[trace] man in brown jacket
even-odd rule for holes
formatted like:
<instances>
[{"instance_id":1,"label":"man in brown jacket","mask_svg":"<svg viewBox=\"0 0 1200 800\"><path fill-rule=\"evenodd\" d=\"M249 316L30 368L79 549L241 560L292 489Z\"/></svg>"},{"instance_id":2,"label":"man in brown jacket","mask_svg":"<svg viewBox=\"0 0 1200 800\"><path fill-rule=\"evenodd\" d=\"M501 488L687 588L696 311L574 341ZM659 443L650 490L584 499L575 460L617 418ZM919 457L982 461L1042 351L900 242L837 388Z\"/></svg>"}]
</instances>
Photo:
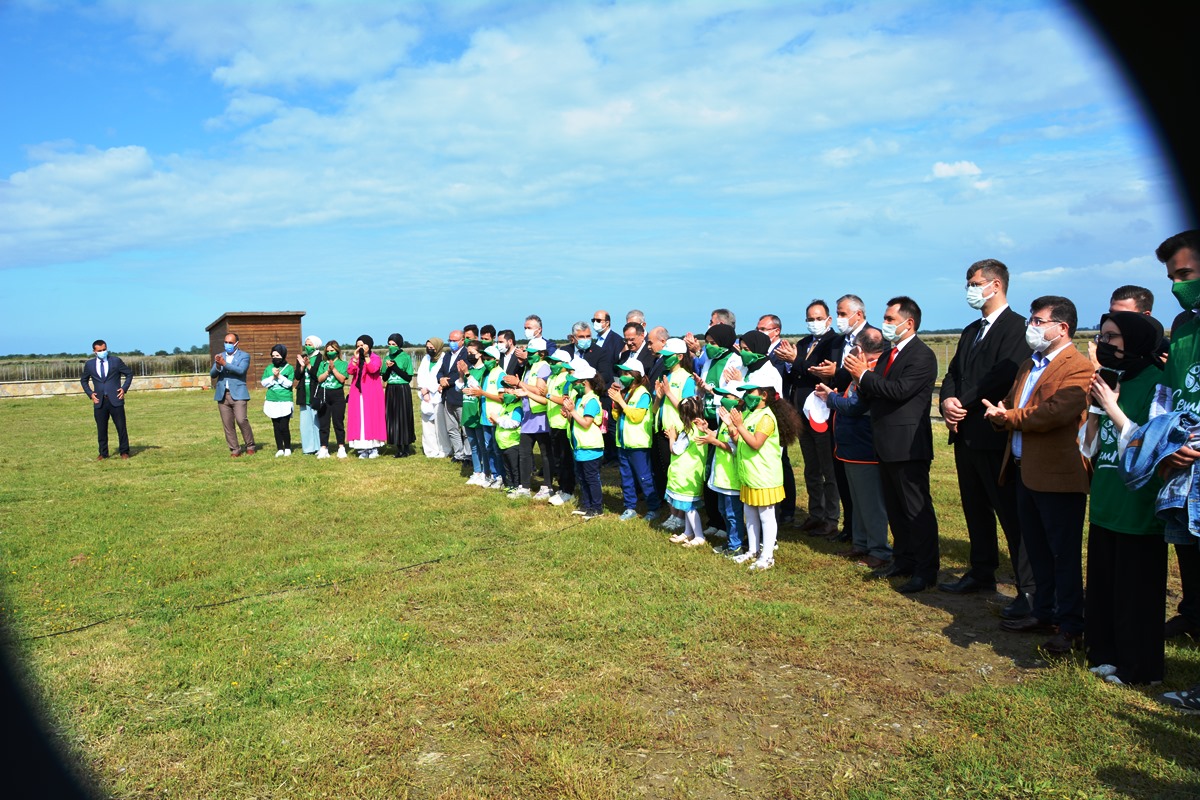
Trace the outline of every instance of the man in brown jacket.
<instances>
[{"instance_id":1,"label":"man in brown jacket","mask_svg":"<svg viewBox=\"0 0 1200 800\"><path fill-rule=\"evenodd\" d=\"M1083 619L1082 535L1089 483L1089 473L1076 439L1088 405L1087 394L1094 370L1089 360L1070 341L1076 330L1077 314L1074 304L1066 297L1042 296L1033 301L1025 339L1034 352L1020 367L1006 399L997 405L984 400L986 418L1009 433L1000 481L1017 480L1017 508L1022 535L1037 588L1030 617L1001 621L1003 630L1055 634L1042 647L1049 654L1065 654L1082 645Z\"/></svg>"}]
</instances>

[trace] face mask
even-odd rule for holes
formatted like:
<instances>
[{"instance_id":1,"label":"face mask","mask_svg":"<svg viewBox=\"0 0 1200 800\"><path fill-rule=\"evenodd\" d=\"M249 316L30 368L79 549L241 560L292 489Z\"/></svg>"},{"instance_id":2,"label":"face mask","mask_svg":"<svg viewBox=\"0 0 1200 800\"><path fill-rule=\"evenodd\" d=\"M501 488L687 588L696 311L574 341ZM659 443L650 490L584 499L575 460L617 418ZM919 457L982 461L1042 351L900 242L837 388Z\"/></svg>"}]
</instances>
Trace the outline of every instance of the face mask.
<instances>
[{"instance_id":1,"label":"face mask","mask_svg":"<svg viewBox=\"0 0 1200 800\"><path fill-rule=\"evenodd\" d=\"M284 357L272 356L271 360L273 365L278 368L282 368L286 364L286 360Z\"/></svg>"},{"instance_id":2,"label":"face mask","mask_svg":"<svg viewBox=\"0 0 1200 800\"><path fill-rule=\"evenodd\" d=\"M502 354L506 353L508 349L507 343L501 342L497 342L495 346L496 346L498 351Z\"/></svg>"},{"instance_id":3,"label":"face mask","mask_svg":"<svg viewBox=\"0 0 1200 800\"><path fill-rule=\"evenodd\" d=\"M530 364L536 364L542 361L542 357L540 353L536 352L529 352L527 357Z\"/></svg>"},{"instance_id":4,"label":"face mask","mask_svg":"<svg viewBox=\"0 0 1200 800\"><path fill-rule=\"evenodd\" d=\"M741 357L743 364L749 371L755 369L757 365L765 361L768 357L764 355L742 349L741 353Z\"/></svg>"},{"instance_id":5,"label":"face mask","mask_svg":"<svg viewBox=\"0 0 1200 800\"><path fill-rule=\"evenodd\" d=\"M745 394L742 399L748 411L754 411L761 403L763 399L761 396L754 394Z\"/></svg>"},{"instance_id":6,"label":"face mask","mask_svg":"<svg viewBox=\"0 0 1200 800\"><path fill-rule=\"evenodd\" d=\"M988 300L995 296L995 293L985 297L983 294L983 286L972 285L968 285L966 291L966 303L973 309L977 310L982 309Z\"/></svg>"},{"instance_id":7,"label":"face mask","mask_svg":"<svg viewBox=\"0 0 1200 800\"><path fill-rule=\"evenodd\" d=\"M705 350L706 354L710 360L715 360L721 357L726 352L726 348L713 344L705 344Z\"/></svg>"},{"instance_id":8,"label":"face mask","mask_svg":"<svg viewBox=\"0 0 1200 800\"><path fill-rule=\"evenodd\" d=\"M1185 310L1190 310L1200 305L1200 278L1188 281L1183 281L1175 282L1172 286L1172 293L1176 298L1180 305Z\"/></svg>"},{"instance_id":9,"label":"face mask","mask_svg":"<svg viewBox=\"0 0 1200 800\"><path fill-rule=\"evenodd\" d=\"M814 336L819 336L825 333L829 327L829 322L827 318L826 320L814 321L810 321L806 322L809 333Z\"/></svg>"},{"instance_id":10,"label":"face mask","mask_svg":"<svg viewBox=\"0 0 1200 800\"><path fill-rule=\"evenodd\" d=\"M490 371L496 367L497 363L496 359L486 358L484 360L484 365L485 369Z\"/></svg>"},{"instance_id":11,"label":"face mask","mask_svg":"<svg viewBox=\"0 0 1200 800\"><path fill-rule=\"evenodd\" d=\"M590 348L592 341L590 337L588 338L582 338L576 340L576 345L577 349L581 352L587 351Z\"/></svg>"},{"instance_id":12,"label":"face mask","mask_svg":"<svg viewBox=\"0 0 1200 800\"><path fill-rule=\"evenodd\" d=\"M96 357L101 360L107 360L108 356L108 350L102 350L95 353Z\"/></svg>"},{"instance_id":13,"label":"face mask","mask_svg":"<svg viewBox=\"0 0 1200 800\"><path fill-rule=\"evenodd\" d=\"M529 340L537 337L538 332L534 329L526 327L524 329L525 339Z\"/></svg>"},{"instance_id":14,"label":"face mask","mask_svg":"<svg viewBox=\"0 0 1200 800\"><path fill-rule=\"evenodd\" d=\"M847 317L838 316L835 321L836 327L839 333L844 334L848 333L851 329L849 318Z\"/></svg>"},{"instance_id":15,"label":"face mask","mask_svg":"<svg viewBox=\"0 0 1200 800\"><path fill-rule=\"evenodd\" d=\"M664 364L667 370L671 370L680 363L680 355L676 354L669 354L664 359Z\"/></svg>"},{"instance_id":16,"label":"face mask","mask_svg":"<svg viewBox=\"0 0 1200 800\"><path fill-rule=\"evenodd\" d=\"M389 354L393 356L397 355L401 351L401 347L389 345L388 350Z\"/></svg>"},{"instance_id":17,"label":"face mask","mask_svg":"<svg viewBox=\"0 0 1200 800\"><path fill-rule=\"evenodd\" d=\"M326 358L332 361L337 359L339 355L337 351L326 351Z\"/></svg>"},{"instance_id":18,"label":"face mask","mask_svg":"<svg viewBox=\"0 0 1200 800\"><path fill-rule=\"evenodd\" d=\"M1096 344L1096 357L1098 362L1102 367L1106 367L1112 369L1119 369L1125 365L1123 356L1117 356L1118 348L1109 342L1100 342Z\"/></svg>"},{"instance_id":19,"label":"face mask","mask_svg":"<svg viewBox=\"0 0 1200 800\"><path fill-rule=\"evenodd\" d=\"M227 354L232 354L236 349L236 343L224 343L224 349Z\"/></svg>"},{"instance_id":20,"label":"face mask","mask_svg":"<svg viewBox=\"0 0 1200 800\"><path fill-rule=\"evenodd\" d=\"M426 353L431 357L435 355L435 349L432 347L426 347Z\"/></svg>"},{"instance_id":21,"label":"face mask","mask_svg":"<svg viewBox=\"0 0 1200 800\"><path fill-rule=\"evenodd\" d=\"M881 332L884 339L890 343L894 343L899 340L902 334L899 333L897 329L897 325L884 322L881 327Z\"/></svg>"},{"instance_id":22,"label":"face mask","mask_svg":"<svg viewBox=\"0 0 1200 800\"><path fill-rule=\"evenodd\" d=\"M450 340L449 345L451 352L457 352L462 345L460 341Z\"/></svg>"},{"instance_id":23,"label":"face mask","mask_svg":"<svg viewBox=\"0 0 1200 800\"><path fill-rule=\"evenodd\" d=\"M623 388L628 389L632 385L633 381L633 377L629 375L622 375L618 378Z\"/></svg>"},{"instance_id":24,"label":"face mask","mask_svg":"<svg viewBox=\"0 0 1200 800\"><path fill-rule=\"evenodd\" d=\"M559 362L552 362L550 366L551 371L552 375L556 376L562 373L562 371L566 368L566 364Z\"/></svg>"},{"instance_id":25,"label":"face mask","mask_svg":"<svg viewBox=\"0 0 1200 800\"><path fill-rule=\"evenodd\" d=\"M574 384L576 380L573 375L569 375L564 383L564 391L570 392L573 388ZM566 365L563 365L565 369Z\"/></svg>"},{"instance_id":26,"label":"face mask","mask_svg":"<svg viewBox=\"0 0 1200 800\"><path fill-rule=\"evenodd\" d=\"M1049 347L1061 337L1051 340L1046 340L1043 328L1028 325L1026 332L1026 343L1034 352L1041 353L1045 352Z\"/></svg>"},{"instance_id":27,"label":"face mask","mask_svg":"<svg viewBox=\"0 0 1200 800\"><path fill-rule=\"evenodd\" d=\"M311 356L315 352L316 348L315 346L304 345L303 348L305 354Z\"/></svg>"},{"instance_id":28,"label":"face mask","mask_svg":"<svg viewBox=\"0 0 1200 800\"><path fill-rule=\"evenodd\" d=\"M739 399L731 396L723 396L720 401L722 407L728 411L732 411L738 407L739 403Z\"/></svg>"}]
</instances>

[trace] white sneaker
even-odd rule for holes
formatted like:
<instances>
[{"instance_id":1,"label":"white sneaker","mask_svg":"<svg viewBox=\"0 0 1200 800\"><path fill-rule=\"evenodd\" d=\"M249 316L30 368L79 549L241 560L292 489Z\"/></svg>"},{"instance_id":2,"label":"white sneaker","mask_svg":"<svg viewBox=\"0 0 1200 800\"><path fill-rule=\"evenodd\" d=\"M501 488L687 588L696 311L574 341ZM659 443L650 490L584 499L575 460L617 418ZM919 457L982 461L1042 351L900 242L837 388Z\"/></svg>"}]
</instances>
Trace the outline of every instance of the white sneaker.
<instances>
[{"instance_id":1,"label":"white sneaker","mask_svg":"<svg viewBox=\"0 0 1200 800\"><path fill-rule=\"evenodd\" d=\"M283 456L285 457L289 457L293 454L292 453L291 449L284 449L283 452Z\"/></svg>"},{"instance_id":2,"label":"white sneaker","mask_svg":"<svg viewBox=\"0 0 1200 800\"><path fill-rule=\"evenodd\" d=\"M549 486L543 485L535 495L533 495L533 499L538 500L549 500L551 494Z\"/></svg>"},{"instance_id":3,"label":"white sneaker","mask_svg":"<svg viewBox=\"0 0 1200 800\"><path fill-rule=\"evenodd\" d=\"M669 538L669 541L673 543L683 543L689 541L690 537L684 533L679 533Z\"/></svg>"},{"instance_id":4,"label":"white sneaker","mask_svg":"<svg viewBox=\"0 0 1200 800\"><path fill-rule=\"evenodd\" d=\"M1102 678L1107 678L1112 675L1116 675L1118 671L1116 666L1109 664L1102 664L1089 668L1089 672L1090 672Z\"/></svg>"},{"instance_id":5,"label":"white sneaker","mask_svg":"<svg viewBox=\"0 0 1200 800\"><path fill-rule=\"evenodd\" d=\"M750 552L745 552L731 559L738 564L743 564L746 562L756 558L757 554Z\"/></svg>"},{"instance_id":6,"label":"white sneaker","mask_svg":"<svg viewBox=\"0 0 1200 800\"><path fill-rule=\"evenodd\" d=\"M764 571L773 567L773 559L769 558L766 559L760 558L749 567L750 572L760 571Z\"/></svg>"},{"instance_id":7,"label":"white sneaker","mask_svg":"<svg viewBox=\"0 0 1200 800\"><path fill-rule=\"evenodd\" d=\"M585 516L589 513L581 509L576 509L571 512L572 515Z\"/></svg>"},{"instance_id":8,"label":"white sneaker","mask_svg":"<svg viewBox=\"0 0 1200 800\"><path fill-rule=\"evenodd\" d=\"M356 450L356 458L363 459L367 458L367 450Z\"/></svg>"},{"instance_id":9,"label":"white sneaker","mask_svg":"<svg viewBox=\"0 0 1200 800\"><path fill-rule=\"evenodd\" d=\"M378 458L379 456L378 448L373 448L368 451L367 458L372 459Z\"/></svg>"},{"instance_id":10,"label":"white sneaker","mask_svg":"<svg viewBox=\"0 0 1200 800\"><path fill-rule=\"evenodd\" d=\"M317 457L319 459L326 459L330 457L328 450L323 447L318 450Z\"/></svg>"},{"instance_id":11,"label":"white sneaker","mask_svg":"<svg viewBox=\"0 0 1200 800\"><path fill-rule=\"evenodd\" d=\"M684 542L682 546L690 548L698 547L707 543L704 536L698 536Z\"/></svg>"},{"instance_id":12,"label":"white sneaker","mask_svg":"<svg viewBox=\"0 0 1200 800\"><path fill-rule=\"evenodd\" d=\"M1104 680L1109 683L1117 685L1125 685L1124 681L1115 674L1112 674L1105 676Z\"/></svg>"},{"instance_id":13,"label":"white sneaker","mask_svg":"<svg viewBox=\"0 0 1200 800\"><path fill-rule=\"evenodd\" d=\"M284 455L284 451L281 449L277 451L275 455L276 458L281 457Z\"/></svg>"},{"instance_id":14,"label":"white sneaker","mask_svg":"<svg viewBox=\"0 0 1200 800\"><path fill-rule=\"evenodd\" d=\"M494 489L504 489L504 480L501 476L496 476L491 482L489 488Z\"/></svg>"},{"instance_id":15,"label":"white sneaker","mask_svg":"<svg viewBox=\"0 0 1200 800\"><path fill-rule=\"evenodd\" d=\"M559 505L575 501L574 495L571 494L564 491L560 491L558 495L561 501Z\"/></svg>"},{"instance_id":16,"label":"white sneaker","mask_svg":"<svg viewBox=\"0 0 1200 800\"><path fill-rule=\"evenodd\" d=\"M469 486L479 485L482 477L482 473L472 473L472 475L466 480L465 484Z\"/></svg>"},{"instance_id":17,"label":"white sneaker","mask_svg":"<svg viewBox=\"0 0 1200 800\"><path fill-rule=\"evenodd\" d=\"M531 493L529 489L524 487L518 487L507 494L507 499L512 499L527 498L531 497Z\"/></svg>"},{"instance_id":18,"label":"white sneaker","mask_svg":"<svg viewBox=\"0 0 1200 800\"><path fill-rule=\"evenodd\" d=\"M563 493L557 492L550 495L548 501L550 505L556 506L560 506L564 504Z\"/></svg>"},{"instance_id":19,"label":"white sneaker","mask_svg":"<svg viewBox=\"0 0 1200 800\"><path fill-rule=\"evenodd\" d=\"M337 457L340 459L344 459L348 457L348 455L345 446L340 445L337 452Z\"/></svg>"}]
</instances>

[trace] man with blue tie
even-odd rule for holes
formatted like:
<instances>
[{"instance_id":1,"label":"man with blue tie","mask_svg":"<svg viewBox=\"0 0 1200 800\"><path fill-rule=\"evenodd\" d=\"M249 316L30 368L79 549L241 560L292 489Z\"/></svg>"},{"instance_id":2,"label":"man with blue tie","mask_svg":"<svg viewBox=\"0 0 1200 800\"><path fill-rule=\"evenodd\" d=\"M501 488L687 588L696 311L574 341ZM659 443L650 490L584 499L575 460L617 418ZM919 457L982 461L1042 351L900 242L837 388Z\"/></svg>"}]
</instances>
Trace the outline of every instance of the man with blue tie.
<instances>
[{"instance_id":1,"label":"man with blue tie","mask_svg":"<svg viewBox=\"0 0 1200 800\"><path fill-rule=\"evenodd\" d=\"M224 341L224 352L216 355L209 375L216 379L214 398L218 405L226 439L232 457L239 457L241 453L235 423L241 430L247 454L254 454L256 450L253 434L247 415L249 392L246 382L246 377L250 367L250 355L238 349L238 336L231 332L226 335Z\"/></svg>"},{"instance_id":2,"label":"man with blue tie","mask_svg":"<svg viewBox=\"0 0 1200 800\"><path fill-rule=\"evenodd\" d=\"M132 371L118 356L108 354L105 340L96 340L93 344L94 358L85 362L81 379L82 388L92 401L97 430L99 453L97 461L109 458L108 435L108 426L110 418L116 428L118 436L120 458L127 459L131 456L126 424L124 398L132 382Z\"/></svg>"}]
</instances>

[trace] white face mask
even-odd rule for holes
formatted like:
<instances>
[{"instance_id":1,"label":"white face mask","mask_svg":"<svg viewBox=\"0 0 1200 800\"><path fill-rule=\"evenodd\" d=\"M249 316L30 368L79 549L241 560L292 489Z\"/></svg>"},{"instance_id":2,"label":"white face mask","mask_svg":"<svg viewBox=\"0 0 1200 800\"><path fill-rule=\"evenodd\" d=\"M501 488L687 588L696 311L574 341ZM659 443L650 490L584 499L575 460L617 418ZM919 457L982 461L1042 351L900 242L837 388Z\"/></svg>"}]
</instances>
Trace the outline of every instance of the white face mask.
<instances>
[{"instance_id":1,"label":"white face mask","mask_svg":"<svg viewBox=\"0 0 1200 800\"><path fill-rule=\"evenodd\" d=\"M495 345L500 354L505 354L508 349L507 343L503 342L497 342Z\"/></svg>"},{"instance_id":2,"label":"white face mask","mask_svg":"<svg viewBox=\"0 0 1200 800\"><path fill-rule=\"evenodd\" d=\"M848 333L851 329L850 321L848 317L838 316L835 321L836 327L839 333L844 334Z\"/></svg>"},{"instance_id":3,"label":"white face mask","mask_svg":"<svg viewBox=\"0 0 1200 800\"><path fill-rule=\"evenodd\" d=\"M1049 323L1047 326L1039 327L1028 325L1026 331L1026 340L1027 344L1034 352L1043 353L1053 344L1059 340L1060 336L1050 340L1045 339L1045 332L1044 328L1055 323Z\"/></svg>"},{"instance_id":4,"label":"white face mask","mask_svg":"<svg viewBox=\"0 0 1200 800\"><path fill-rule=\"evenodd\" d=\"M807 321L807 330L814 336L819 336L824 334L829 328L829 319L817 321Z\"/></svg>"},{"instance_id":5,"label":"white face mask","mask_svg":"<svg viewBox=\"0 0 1200 800\"><path fill-rule=\"evenodd\" d=\"M527 340L535 338L539 335L537 331L538 330L527 327L524 329L524 333Z\"/></svg>"},{"instance_id":6,"label":"white face mask","mask_svg":"<svg viewBox=\"0 0 1200 800\"><path fill-rule=\"evenodd\" d=\"M894 343L900 339L902 334L897 331L897 325L884 322L881 327L881 333L884 339L890 343Z\"/></svg>"},{"instance_id":7,"label":"white face mask","mask_svg":"<svg viewBox=\"0 0 1200 800\"><path fill-rule=\"evenodd\" d=\"M982 309L991 298L995 296L994 291L991 295L983 296L983 286L973 285L968 285L966 291L966 302L972 308L977 310Z\"/></svg>"}]
</instances>

